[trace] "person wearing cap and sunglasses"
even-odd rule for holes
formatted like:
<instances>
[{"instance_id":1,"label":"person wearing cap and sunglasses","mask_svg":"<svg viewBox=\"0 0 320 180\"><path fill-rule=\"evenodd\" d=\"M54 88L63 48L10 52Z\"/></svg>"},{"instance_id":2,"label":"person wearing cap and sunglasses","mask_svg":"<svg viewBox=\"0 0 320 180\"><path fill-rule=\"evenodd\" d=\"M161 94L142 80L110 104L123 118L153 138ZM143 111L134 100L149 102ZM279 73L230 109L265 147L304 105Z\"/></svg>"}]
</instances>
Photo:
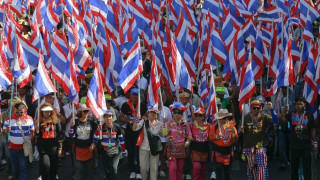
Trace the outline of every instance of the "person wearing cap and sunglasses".
<instances>
[{"instance_id":1,"label":"person wearing cap and sunglasses","mask_svg":"<svg viewBox=\"0 0 320 180\"><path fill-rule=\"evenodd\" d=\"M265 144L266 136L266 130L267 124L271 123L273 124L278 122L278 119L273 110L271 101L266 104L272 115L262 113L262 106L259 100L253 100L250 105L250 110L251 112L244 116L244 124L240 128L240 130L243 134L243 154L242 158L247 158L247 174L249 179L264 179L264 180L268 179L267 157Z\"/></svg>"},{"instance_id":2,"label":"person wearing cap and sunglasses","mask_svg":"<svg viewBox=\"0 0 320 180\"><path fill-rule=\"evenodd\" d=\"M156 136L160 136L161 131L162 129L162 125L160 121L158 120L159 118L159 112L157 108L149 105L148 110L148 119L139 121L139 120L135 121L133 125L133 131L137 131L141 129L143 130L143 137L139 151L140 165L140 169L142 177L142 180L147 180L149 175L149 168L150 170L150 180L156 180L157 178L158 170L159 158L159 154L155 155L152 155L150 149L149 141L147 131L147 124L149 125L151 132L152 135Z\"/></svg>"},{"instance_id":3,"label":"person wearing cap and sunglasses","mask_svg":"<svg viewBox=\"0 0 320 180\"><path fill-rule=\"evenodd\" d=\"M290 160L291 166L291 180L299 180L299 172L298 174L300 163L302 163L303 171L303 175L305 180L311 180L312 176L311 158L311 151L313 151L316 156L318 153L318 144L316 136L316 132L315 123L314 119L313 114L306 110L306 106L309 105L304 97L297 97L295 100L295 110L290 112L289 111L289 105L286 105L283 112L279 115L279 119L283 122L290 122L290 127L291 132L290 139L291 147L290 145L291 162Z\"/></svg>"},{"instance_id":4,"label":"person wearing cap and sunglasses","mask_svg":"<svg viewBox=\"0 0 320 180\"><path fill-rule=\"evenodd\" d=\"M167 159L168 157L169 179L172 180L181 180L183 175L183 173L184 161L187 156L186 148L187 130L187 125L183 118L183 113L187 108L182 105L181 103L175 102L170 107L171 110L173 115L173 119L167 122L168 132L168 136L167 134L168 140L165 148L165 152Z\"/></svg>"},{"instance_id":5,"label":"person wearing cap and sunglasses","mask_svg":"<svg viewBox=\"0 0 320 180\"><path fill-rule=\"evenodd\" d=\"M95 133L94 136L93 144L97 145L98 142L100 142L100 133L102 129L102 136L101 145L103 150L102 153L102 162L104 165L105 176L110 180L116 180L117 178L117 171L119 162L121 155L126 157L127 153L125 147L124 139L121 132L121 127L117 124L113 122L113 118L114 114L111 110L108 110L104 113L103 118L105 122L104 122L101 127L99 124L98 128Z\"/></svg>"},{"instance_id":6,"label":"person wearing cap and sunglasses","mask_svg":"<svg viewBox=\"0 0 320 180\"><path fill-rule=\"evenodd\" d=\"M189 145L189 149L191 152L191 156L193 168L193 179L196 180L204 180L206 176L207 162L209 158L209 143L208 139L209 131L209 124L205 122L205 113L203 109L199 108L194 111L195 115L195 121L189 124L187 130L188 139L185 145Z\"/></svg>"},{"instance_id":7,"label":"person wearing cap and sunglasses","mask_svg":"<svg viewBox=\"0 0 320 180\"><path fill-rule=\"evenodd\" d=\"M93 152L96 146L93 142L94 131L95 132L97 128L97 124L93 121L88 121L89 113L89 108L84 104L80 103L78 110L78 119L75 121L73 121L69 131L69 137L73 137L74 139L73 157L74 161L74 180L84 180L92 178L93 156Z\"/></svg>"},{"instance_id":8,"label":"person wearing cap and sunglasses","mask_svg":"<svg viewBox=\"0 0 320 180\"><path fill-rule=\"evenodd\" d=\"M237 130L235 126L235 122L233 121L229 121L232 117L232 113L229 113L227 109L220 109L218 113L215 114L215 118L219 122L215 122L210 128L210 131L209 138L213 143L213 150L212 155L214 163L215 161L216 171L216 179L221 180L229 180L230 178L230 169L233 157L233 150L232 148L234 143L237 141L238 137Z\"/></svg>"},{"instance_id":9,"label":"person wearing cap and sunglasses","mask_svg":"<svg viewBox=\"0 0 320 180\"><path fill-rule=\"evenodd\" d=\"M130 174L129 179L142 179L140 172L139 159L139 152L138 148L139 148L136 144L139 134L139 132L132 131L132 127L135 120L139 119L146 114L147 110L146 104L138 102L138 98L139 90L138 88L132 88L130 91L130 98L127 102L122 105L120 115L120 121L124 123L126 123L125 136L125 140L126 148L128 152L128 167L130 171ZM138 111L140 105L140 112L138 112Z\"/></svg>"},{"instance_id":10,"label":"person wearing cap and sunglasses","mask_svg":"<svg viewBox=\"0 0 320 180\"><path fill-rule=\"evenodd\" d=\"M58 164L58 157L62 155L62 130L61 125L52 105L48 103L45 103L40 106L39 123L39 128L36 124L36 130L40 133L37 136L37 145L40 157L39 172L42 180L54 180L56 179Z\"/></svg>"},{"instance_id":11,"label":"person wearing cap and sunglasses","mask_svg":"<svg viewBox=\"0 0 320 180\"><path fill-rule=\"evenodd\" d=\"M28 161L25 156L23 147L24 141L32 140L34 133L34 125L32 117L26 114L27 108L28 108L25 102L20 100L16 100L12 105L13 111L10 122L9 121L9 116L5 121L3 129L6 135L10 133L9 144L9 153L12 167L13 179L26 180L28 179L28 173L27 169Z\"/></svg>"}]
</instances>

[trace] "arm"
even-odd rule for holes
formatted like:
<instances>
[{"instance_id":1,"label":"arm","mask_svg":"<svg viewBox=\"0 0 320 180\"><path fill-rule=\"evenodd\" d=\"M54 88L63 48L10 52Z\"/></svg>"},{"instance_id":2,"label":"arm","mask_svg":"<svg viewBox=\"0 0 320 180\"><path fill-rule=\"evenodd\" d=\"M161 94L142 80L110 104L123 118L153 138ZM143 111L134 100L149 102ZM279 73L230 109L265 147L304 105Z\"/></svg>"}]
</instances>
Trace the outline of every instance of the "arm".
<instances>
[{"instance_id":1,"label":"arm","mask_svg":"<svg viewBox=\"0 0 320 180\"><path fill-rule=\"evenodd\" d=\"M74 137L75 133L75 122L73 121L69 130L69 137L72 138Z\"/></svg>"},{"instance_id":2,"label":"arm","mask_svg":"<svg viewBox=\"0 0 320 180\"><path fill-rule=\"evenodd\" d=\"M131 123L131 122L128 118L128 116L127 118L123 112L120 112L120 116L119 120L124 123Z\"/></svg>"},{"instance_id":3,"label":"arm","mask_svg":"<svg viewBox=\"0 0 320 180\"><path fill-rule=\"evenodd\" d=\"M272 118L271 122L272 124L280 122L279 121L279 119L274 110L275 109L270 109L270 111Z\"/></svg>"},{"instance_id":4,"label":"arm","mask_svg":"<svg viewBox=\"0 0 320 180\"><path fill-rule=\"evenodd\" d=\"M279 120L283 122L286 121L285 116L285 115L289 110L289 105L286 105L283 111L278 117Z\"/></svg>"}]
</instances>

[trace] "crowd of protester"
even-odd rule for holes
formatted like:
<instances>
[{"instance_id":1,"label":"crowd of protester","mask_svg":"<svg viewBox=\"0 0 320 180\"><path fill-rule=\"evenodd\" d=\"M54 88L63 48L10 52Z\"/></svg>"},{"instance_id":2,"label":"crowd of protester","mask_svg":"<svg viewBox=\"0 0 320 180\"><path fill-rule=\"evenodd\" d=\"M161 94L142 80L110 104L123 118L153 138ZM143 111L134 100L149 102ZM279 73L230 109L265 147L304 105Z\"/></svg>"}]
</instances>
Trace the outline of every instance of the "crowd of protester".
<instances>
[{"instance_id":1,"label":"crowd of protester","mask_svg":"<svg viewBox=\"0 0 320 180\"><path fill-rule=\"evenodd\" d=\"M147 86L141 85L139 93L139 87L135 85L126 93L119 87L111 94L106 94L105 98L108 109L99 119L94 117L85 103L87 83L82 83L81 100L79 106L72 109L73 105L62 92L48 94L39 101L31 104L32 90L30 86L14 89L12 103L10 96L11 90L1 93L1 125L2 129L0 147L1 169L5 168L9 174L8 179L28 179L27 165L34 160L39 160L39 179L59 179L58 174L62 156L71 157L73 178L77 180L92 178L94 168L101 164L106 175L100 179L117 179L119 161L127 158L127 167L130 174L128 179L156 179L160 177L167 177L171 180L191 179L200 180L208 178L213 179L231 179L231 166L234 159L241 159L247 162L247 175L249 179L275 179L268 176L268 162L275 154L280 158L279 170L290 169L291 173L291 179L312 179L311 163L318 151L318 145L316 135L316 125L313 114L308 111L308 104L299 91L294 89L290 95L286 97L286 88L278 89L276 96L265 100L259 88L244 109L242 118L238 105L238 87L230 87L220 75L215 77L217 111L215 115L206 117L206 108L209 102L200 107L200 98L195 85L193 93L187 90L182 91L171 99L166 91L166 87L161 87L162 97L162 102L157 105L148 105L146 101ZM25 142L30 142L31 150L26 158ZM149 63L148 56L145 56L145 70ZM148 83L145 72L141 77ZM288 97L294 101L287 101Z\"/></svg>"}]
</instances>

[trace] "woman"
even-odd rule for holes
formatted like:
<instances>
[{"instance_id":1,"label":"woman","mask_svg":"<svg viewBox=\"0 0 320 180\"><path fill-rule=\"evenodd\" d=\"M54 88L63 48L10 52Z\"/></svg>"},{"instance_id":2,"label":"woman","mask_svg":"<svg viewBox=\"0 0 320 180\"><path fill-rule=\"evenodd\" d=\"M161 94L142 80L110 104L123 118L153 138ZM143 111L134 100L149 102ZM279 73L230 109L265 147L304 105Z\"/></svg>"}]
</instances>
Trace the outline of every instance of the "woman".
<instances>
[{"instance_id":1,"label":"woman","mask_svg":"<svg viewBox=\"0 0 320 180\"><path fill-rule=\"evenodd\" d=\"M159 111L153 107L149 107L148 110L148 118L147 120L135 121L133 125L133 131L137 131L143 128L143 139L139 150L140 170L142 177L143 180L147 180L148 178L149 168L150 170L150 180L156 180L157 178L158 168L159 158L159 154L155 155L151 155L147 132L148 124L149 126L152 134L156 136L159 136L162 129L162 125L160 121L158 120L159 116Z\"/></svg>"},{"instance_id":2,"label":"woman","mask_svg":"<svg viewBox=\"0 0 320 180\"><path fill-rule=\"evenodd\" d=\"M189 124L187 131L188 136L188 140L185 144L190 145L191 156L193 167L193 179L196 180L205 180L207 163L209 155L209 144L208 140L209 128L209 124L208 124L204 121L205 117L204 114L204 110L201 108L199 108L195 110L195 120L194 122Z\"/></svg>"},{"instance_id":3,"label":"woman","mask_svg":"<svg viewBox=\"0 0 320 180\"><path fill-rule=\"evenodd\" d=\"M102 138L101 145L103 149L102 156L102 161L104 165L105 175L108 179L109 180L116 180L117 178L117 169L119 161L121 157L121 155L126 156L126 152L125 148L124 139L121 132L121 128L118 124L114 123L113 122L113 111L109 110L102 116L105 122L101 127L100 127L96 130L93 143L96 145L100 138L101 128L102 130Z\"/></svg>"},{"instance_id":4,"label":"woman","mask_svg":"<svg viewBox=\"0 0 320 180\"><path fill-rule=\"evenodd\" d=\"M213 141L213 160L216 164L216 176L218 180L229 180L230 178L230 169L233 156L232 146L237 140L238 136L234 121L228 121L229 118L232 117L232 113L229 113L227 109L220 109L220 111L214 117L218 120L217 123L213 124L211 128L210 129L209 136L209 140Z\"/></svg>"},{"instance_id":5,"label":"woman","mask_svg":"<svg viewBox=\"0 0 320 180\"><path fill-rule=\"evenodd\" d=\"M168 139L165 151L165 153L168 159L169 177L170 180L181 180L183 174L184 160L187 156L186 150L185 148L186 136L186 132L187 126L182 117L183 117L183 112L187 109L180 103L176 102L170 106L171 110L173 114L173 119L167 122L168 132Z\"/></svg>"},{"instance_id":6,"label":"woman","mask_svg":"<svg viewBox=\"0 0 320 180\"><path fill-rule=\"evenodd\" d=\"M75 180L83 180L90 179L92 174L91 172L93 165L93 152L95 148L93 141L94 132L95 132L97 128L97 124L92 121L88 121L89 113L89 108L84 104L80 104L78 110L79 115L77 120L74 122L72 122L72 125L69 131L69 137L74 137L73 159L74 157L74 176Z\"/></svg>"},{"instance_id":7,"label":"woman","mask_svg":"<svg viewBox=\"0 0 320 180\"><path fill-rule=\"evenodd\" d=\"M38 149L40 158L39 172L42 180L55 180L56 178L58 162L58 156L61 156L62 150L62 132L61 125L57 116L56 111L54 111L54 107L49 103L45 103L40 106L39 122L39 126L36 124L36 129L38 133L37 144Z\"/></svg>"}]
</instances>

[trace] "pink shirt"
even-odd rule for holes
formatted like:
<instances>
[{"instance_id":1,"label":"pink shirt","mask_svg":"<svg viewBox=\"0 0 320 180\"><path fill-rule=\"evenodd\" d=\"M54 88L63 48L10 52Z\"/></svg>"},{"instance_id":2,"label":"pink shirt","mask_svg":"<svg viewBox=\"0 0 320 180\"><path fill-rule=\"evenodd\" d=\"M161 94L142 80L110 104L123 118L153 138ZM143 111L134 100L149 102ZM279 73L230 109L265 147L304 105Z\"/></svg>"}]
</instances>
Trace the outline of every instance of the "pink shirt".
<instances>
[{"instance_id":1,"label":"pink shirt","mask_svg":"<svg viewBox=\"0 0 320 180\"><path fill-rule=\"evenodd\" d=\"M171 135L173 138L173 142L176 143L184 142L187 136L186 133L187 128L187 124L185 122L181 122L177 123L172 120L171 120L167 122L168 131L169 130L170 130L170 134L168 134L168 139Z\"/></svg>"},{"instance_id":2,"label":"pink shirt","mask_svg":"<svg viewBox=\"0 0 320 180\"><path fill-rule=\"evenodd\" d=\"M194 140L194 141L199 142L207 142L208 140L209 129L209 124L206 124L207 128L204 130L198 129L195 125L194 123L190 123L188 126L187 130L187 134L188 136L192 135L192 136Z\"/></svg>"}]
</instances>

